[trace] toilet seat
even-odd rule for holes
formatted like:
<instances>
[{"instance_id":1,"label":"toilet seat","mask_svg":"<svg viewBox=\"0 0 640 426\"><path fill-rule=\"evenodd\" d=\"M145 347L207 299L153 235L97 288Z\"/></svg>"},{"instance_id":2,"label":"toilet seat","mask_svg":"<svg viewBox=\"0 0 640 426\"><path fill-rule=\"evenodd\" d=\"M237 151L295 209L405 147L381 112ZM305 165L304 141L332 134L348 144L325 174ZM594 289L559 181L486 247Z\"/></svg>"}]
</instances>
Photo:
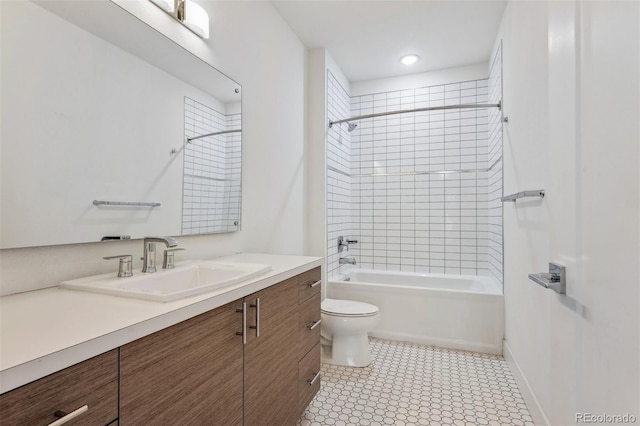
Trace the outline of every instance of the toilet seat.
<instances>
[{"instance_id":1,"label":"toilet seat","mask_svg":"<svg viewBox=\"0 0 640 426\"><path fill-rule=\"evenodd\" d=\"M367 317L377 315L379 310L378 307L367 303L349 300L332 299L326 298L321 305L321 312L327 315L345 317Z\"/></svg>"}]
</instances>

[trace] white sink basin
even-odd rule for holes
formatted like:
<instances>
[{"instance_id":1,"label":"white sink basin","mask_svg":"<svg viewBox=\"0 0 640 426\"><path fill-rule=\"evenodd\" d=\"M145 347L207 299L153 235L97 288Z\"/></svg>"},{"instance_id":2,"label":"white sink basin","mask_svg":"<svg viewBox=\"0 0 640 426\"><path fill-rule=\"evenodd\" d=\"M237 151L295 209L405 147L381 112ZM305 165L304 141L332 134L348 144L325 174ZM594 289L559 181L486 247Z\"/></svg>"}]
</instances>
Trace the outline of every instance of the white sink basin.
<instances>
[{"instance_id":1,"label":"white sink basin","mask_svg":"<svg viewBox=\"0 0 640 426\"><path fill-rule=\"evenodd\" d=\"M233 285L271 270L270 265L261 264L208 261L198 261L172 269L149 273L134 272L134 276L126 278L117 278L115 273L104 274L63 282L59 285L65 288L127 297L138 298L152 301L167 302Z\"/></svg>"}]
</instances>

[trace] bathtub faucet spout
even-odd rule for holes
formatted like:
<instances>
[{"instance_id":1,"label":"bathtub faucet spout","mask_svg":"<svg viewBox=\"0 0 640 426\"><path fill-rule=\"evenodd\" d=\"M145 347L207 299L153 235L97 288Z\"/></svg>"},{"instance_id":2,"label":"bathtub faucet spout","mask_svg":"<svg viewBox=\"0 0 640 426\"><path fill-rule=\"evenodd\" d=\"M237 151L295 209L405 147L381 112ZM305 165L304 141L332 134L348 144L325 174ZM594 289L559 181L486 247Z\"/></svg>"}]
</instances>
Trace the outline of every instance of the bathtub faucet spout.
<instances>
[{"instance_id":1,"label":"bathtub faucet spout","mask_svg":"<svg viewBox=\"0 0 640 426\"><path fill-rule=\"evenodd\" d=\"M341 265L348 264L355 265L356 263L356 262L355 258L339 258L339 264Z\"/></svg>"}]
</instances>

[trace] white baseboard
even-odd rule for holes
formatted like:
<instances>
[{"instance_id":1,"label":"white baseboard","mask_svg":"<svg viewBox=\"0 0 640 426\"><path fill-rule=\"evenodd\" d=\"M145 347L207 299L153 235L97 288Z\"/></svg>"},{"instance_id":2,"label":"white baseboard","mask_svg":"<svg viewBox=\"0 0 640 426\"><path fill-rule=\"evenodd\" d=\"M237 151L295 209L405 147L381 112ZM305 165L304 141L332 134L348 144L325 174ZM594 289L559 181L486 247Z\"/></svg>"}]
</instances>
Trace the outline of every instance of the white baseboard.
<instances>
[{"instance_id":1,"label":"white baseboard","mask_svg":"<svg viewBox=\"0 0 640 426\"><path fill-rule=\"evenodd\" d=\"M505 339L504 341L504 349L503 351L505 360L506 360L523 398L533 420L536 425L549 426L550 424L539 402L529 384L517 361L514 357L510 347Z\"/></svg>"}]
</instances>

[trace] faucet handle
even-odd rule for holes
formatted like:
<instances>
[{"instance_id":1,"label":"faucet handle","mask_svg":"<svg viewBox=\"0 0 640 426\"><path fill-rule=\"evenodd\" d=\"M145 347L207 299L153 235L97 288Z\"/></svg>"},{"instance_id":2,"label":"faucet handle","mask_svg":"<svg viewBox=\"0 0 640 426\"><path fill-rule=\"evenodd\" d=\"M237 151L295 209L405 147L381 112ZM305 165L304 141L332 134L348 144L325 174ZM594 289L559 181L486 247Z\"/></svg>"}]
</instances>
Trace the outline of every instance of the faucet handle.
<instances>
[{"instance_id":1,"label":"faucet handle","mask_svg":"<svg viewBox=\"0 0 640 426\"><path fill-rule=\"evenodd\" d=\"M175 259L174 256L176 251L181 251L186 250L183 248L171 248L173 249L168 249L164 250L163 264L162 268L165 269L174 269L175 267L175 262L174 264Z\"/></svg>"},{"instance_id":2,"label":"faucet handle","mask_svg":"<svg viewBox=\"0 0 640 426\"><path fill-rule=\"evenodd\" d=\"M340 253L346 249L347 251L349 250L349 246L344 237L342 236L338 236L337 239L337 247L338 253Z\"/></svg>"},{"instance_id":3,"label":"faucet handle","mask_svg":"<svg viewBox=\"0 0 640 426\"><path fill-rule=\"evenodd\" d=\"M133 276L132 269L132 255L116 255L112 256L107 256L102 259L108 260L115 259L119 259L119 268L118 272L117 277L124 278Z\"/></svg>"}]
</instances>

